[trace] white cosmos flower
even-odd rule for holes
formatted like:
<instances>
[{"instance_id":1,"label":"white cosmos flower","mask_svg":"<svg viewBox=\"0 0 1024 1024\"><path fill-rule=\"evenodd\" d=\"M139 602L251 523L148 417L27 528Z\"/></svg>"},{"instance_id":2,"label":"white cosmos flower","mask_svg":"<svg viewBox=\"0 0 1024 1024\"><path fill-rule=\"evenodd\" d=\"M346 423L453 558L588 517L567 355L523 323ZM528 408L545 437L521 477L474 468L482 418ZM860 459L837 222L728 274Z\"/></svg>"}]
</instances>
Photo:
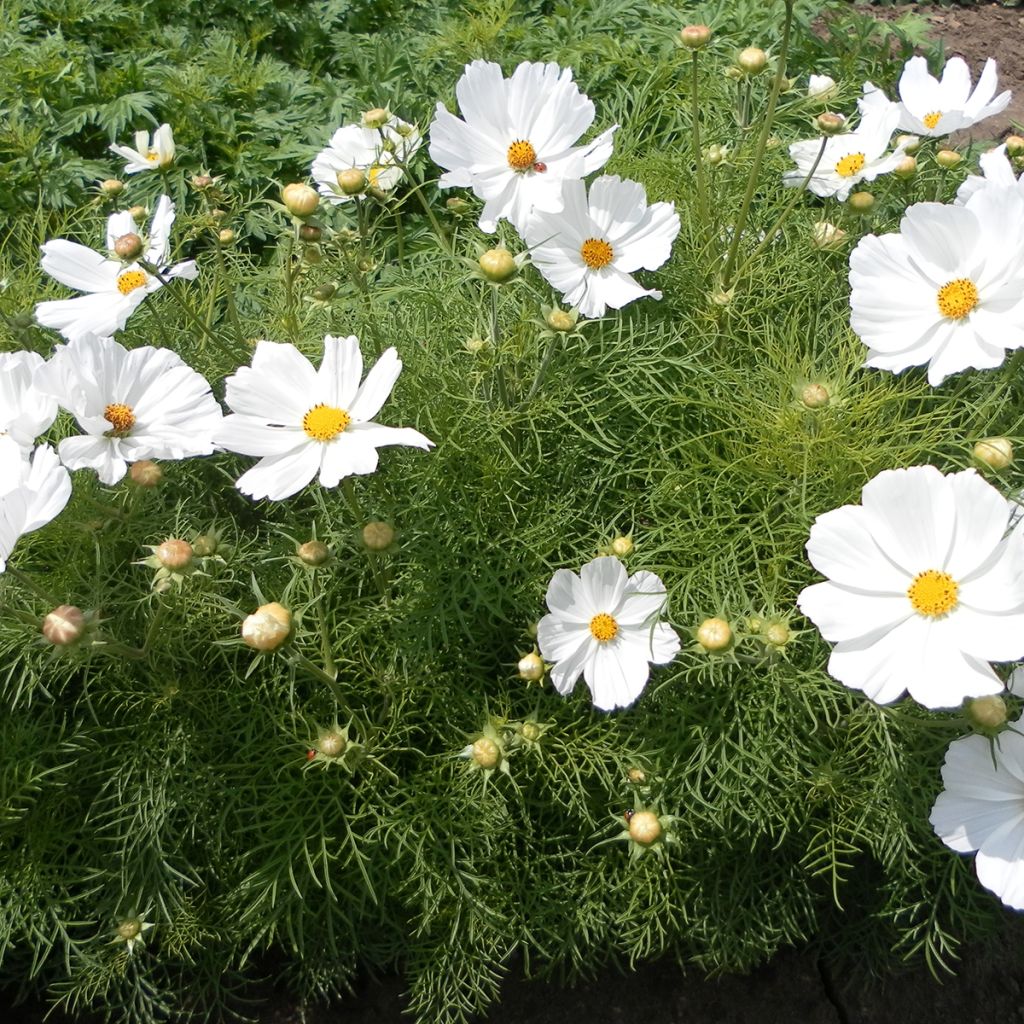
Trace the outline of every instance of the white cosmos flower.
<instances>
[{"instance_id":1,"label":"white cosmos flower","mask_svg":"<svg viewBox=\"0 0 1024 1024\"><path fill-rule=\"evenodd\" d=\"M0 437L9 437L24 448L32 448L36 438L51 426L57 414L57 404L55 400L39 391L34 384L35 372L44 365L44 360L36 353L21 351L12 353L0 354Z\"/></svg>"},{"instance_id":2,"label":"white cosmos flower","mask_svg":"<svg viewBox=\"0 0 1024 1024\"><path fill-rule=\"evenodd\" d=\"M975 865L980 884L994 893L1009 907L1024 911L1024 738L1020 731L1024 726L1024 718L1019 720L993 740L979 734L963 737L950 743L942 770L944 790L937 798L929 818L935 832L946 845L960 853L976 852Z\"/></svg>"},{"instance_id":3,"label":"white cosmos flower","mask_svg":"<svg viewBox=\"0 0 1024 1024\"><path fill-rule=\"evenodd\" d=\"M817 165L806 187L814 195L846 201L853 187L864 181L871 181L880 175L892 172L904 156L904 147L899 145L893 153L886 153L898 120L898 111L894 108L866 112L856 130L827 138L822 152L822 139L801 140L790 145L789 152L797 167L783 175L784 185L800 188L817 161Z\"/></svg>"},{"instance_id":4,"label":"white cosmos flower","mask_svg":"<svg viewBox=\"0 0 1024 1024\"><path fill-rule=\"evenodd\" d=\"M1001 145L981 155L979 163L983 175L970 175L959 187L954 204L959 206L963 205L977 192L987 187L1008 188L1016 188L1024 197L1024 174L1016 176L1011 162L1006 153L1006 145Z\"/></svg>"},{"instance_id":5,"label":"white cosmos flower","mask_svg":"<svg viewBox=\"0 0 1024 1024\"><path fill-rule=\"evenodd\" d=\"M595 106L573 83L572 70L553 63L521 63L507 80L498 64L477 60L468 65L455 88L462 119L455 117L439 102L430 131L430 157L445 170L438 183L440 188L469 187L485 203L478 225L484 232L495 232L499 219L508 219L522 234L532 210L551 213L562 210L562 181L584 178L604 165L612 153L612 136L617 127L612 127L584 146L574 145L595 120Z\"/></svg>"},{"instance_id":6,"label":"white cosmos flower","mask_svg":"<svg viewBox=\"0 0 1024 1024\"><path fill-rule=\"evenodd\" d=\"M550 674L553 685L563 696L571 692L582 672L595 706L605 711L630 705L639 697L649 677L649 663L668 664L680 649L679 637L671 626L659 621L667 598L663 582L654 574L643 570L628 577L623 565L615 556L603 556L583 566L579 575L567 569L557 570L549 584L546 598L549 611L538 624L538 641L544 660L555 663Z\"/></svg>"},{"instance_id":7,"label":"white cosmos flower","mask_svg":"<svg viewBox=\"0 0 1024 1024\"><path fill-rule=\"evenodd\" d=\"M10 438L0 438L0 573L5 570L7 561L20 537L45 525L57 516L67 504L72 490L69 474L60 463L56 454L48 445L35 448L30 460L24 450Z\"/></svg>"},{"instance_id":8,"label":"white cosmos flower","mask_svg":"<svg viewBox=\"0 0 1024 1024\"><path fill-rule=\"evenodd\" d=\"M434 443L416 430L381 425L372 420L388 398L403 366L393 346L384 352L361 383L363 364L357 337L336 338L328 335L324 341L324 354L319 370L292 345L260 340L249 367L242 367L226 381L226 402L234 413L225 417L216 442L230 451L262 458L235 485L250 497L280 500L298 492L318 475L322 486L335 487L345 476L374 473L378 464L378 448L394 444L429 449Z\"/></svg>"},{"instance_id":9,"label":"white cosmos flower","mask_svg":"<svg viewBox=\"0 0 1024 1024\"><path fill-rule=\"evenodd\" d=\"M601 176L592 183L588 197L584 183L576 179L563 183L563 209L558 213L535 213L524 233L531 250L531 259L541 274L561 294L568 305L576 307L584 317L602 317L607 307L618 309L641 297L661 298L661 291L643 289L630 274L640 269L655 270L669 258L672 244L680 229L680 219L671 203L661 202L648 206L643 185L617 176Z\"/></svg>"},{"instance_id":10,"label":"white cosmos flower","mask_svg":"<svg viewBox=\"0 0 1024 1024\"><path fill-rule=\"evenodd\" d=\"M931 465L881 472L863 488L861 506L847 505L817 517L806 548L812 565L829 580L807 587L799 596L798 607L834 645L828 667L830 674L848 687L862 691L879 705L894 701L906 692L928 708L953 707L966 698L1001 692L1003 685L987 662L1015 660L1024 656L1024 533L1015 530L1006 538L1011 509L1003 496L971 469L945 476Z\"/></svg>"},{"instance_id":11,"label":"white cosmos flower","mask_svg":"<svg viewBox=\"0 0 1024 1024\"><path fill-rule=\"evenodd\" d=\"M160 279L143 268L139 262L124 262L66 239L55 239L42 245L42 268L62 284L88 294L69 299L40 302L35 311L37 321L44 326L56 329L69 340L85 334L105 337L123 329L129 317L148 295L162 287ZM148 242L142 255L145 262L160 269L162 277L193 279L197 276L196 263L190 260L166 267L170 245L170 232L175 216L175 206L167 196L161 196L152 217ZM108 220L107 248L112 251L117 239L127 234L140 234L140 230L128 212L114 213Z\"/></svg>"},{"instance_id":12,"label":"white cosmos flower","mask_svg":"<svg viewBox=\"0 0 1024 1024\"><path fill-rule=\"evenodd\" d=\"M386 192L396 188L404 173L395 161L406 165L421 145L422 138L418 129L411 124L392 116L378 129L359 124L346 125L337 129L326 146L312 162L312 174L321 195L334 205L352 201L354 196L345 194L339 186L338 175L344 170L357 169L363 171L370 185Z\"/></svg>"},{"instance_id":13,"label":"white cosmos flower","mask_svg":"<svg viewBox=\"0 0 1024 1024\"><path fill-rule=\"evenodd\" d=\"M166 123L161 125L153 132L152 137L145 131L135 132L135 149L123 145L111 144L109 149L127 161L124 174L135 174L140 172L167 168L173 163L175 156L175 147L171 127Z\"/></svg>"},{"instance_id":14,"label":"white cosmos flower","mask_svg":"<svg viewBox=\"0 0 1024 1024\"><path fill-rule=\"evenodd\" d=\"M74 416L84 434L63 439L57 448L62 462L71 469L94 468L103 484L114 485L126 474L128 463L146 459L179 459L210 454L214 450L213 436L223 416L206 380L171 350L146 346L129 351L112 339L84 335L59 348L53 358L37 373L36 386L53 397Z\"/></svg>"},{"instance_id":15,"label":"white cosmos flower","mask_svg":"<svg viewBox=\"0 0 1024 1024\"><path fill-rule=\"evenodd\" d=\"M865 365L898 372L911 366L928 365L928 382L935 387L949 375L971 367L984 370L1002 365L1006 350L1024 346L1024 246L1024 195L1019 190L990 186L975 193L962 207L927 202L910 206L901 223L900 233L862 238L850 258L851 326L869 348Z\"/></svg>"},{"instance_id":16,"label":"white cosmos flower","mask_svg":"<svg viewBox=\"0 0 1024 1024\"><path fill-rule=\"evenodd\" d=\"M899 112L898 130L934 137L944 136L969 127L1005 109L1011 98L1010 90L995 97L997 85L997 69L995 60L988 59L972 93L971 73L965 61L959 57L953 57L947 62L940 81L930 74L925 58L916 55L906 62L898 85L899 103L891 102L881 90L869 82L864 84L862 97L859 103L862 113L891 106Z\"/></svg>"}]
</instances>

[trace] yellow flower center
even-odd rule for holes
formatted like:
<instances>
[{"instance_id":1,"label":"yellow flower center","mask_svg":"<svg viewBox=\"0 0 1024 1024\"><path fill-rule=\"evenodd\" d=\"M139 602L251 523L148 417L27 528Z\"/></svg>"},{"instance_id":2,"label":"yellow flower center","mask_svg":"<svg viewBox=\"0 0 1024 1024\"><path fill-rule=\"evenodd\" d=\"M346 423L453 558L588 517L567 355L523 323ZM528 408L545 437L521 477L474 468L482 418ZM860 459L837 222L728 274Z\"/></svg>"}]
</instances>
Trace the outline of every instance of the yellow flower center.
<instances>
[{"instance_id":1,"label":"yellow flower center","mask_svg":"<svg viewBox=\"0 0 1024 1024\"><path fill-rule=\"evenodd\" d=\"M332 440L347 429L351 421L349 414L343 410L322 404L318 404L309 410L305 415L302 423L303 429L308 436L316 441L327 442Z\"/></svg>"},{"instance_id":2,"label":"yellow flower center","mask_svg":"<svg viewBox=\"0 0 1024 1024\"><path fill-rule=\"evenodd\" d=\"M938 570L930 569L918 574L906 592L915 611L922 615L933 618L937 618L945 615L957 607L959 584L948 574Z\"/></svg>"},{"instance_id":3,"label":"yellow flower center","mask_svg":"<svg viewBox=\"0 0 1024 1024\"><path fill-rule=\"evenodd\" d=\"M106 406L103 414L105 419L110 423L112 428L108 433L113 436L125 436L135 424L136 420L133 410L129 405L121 403L111 403Z\"/></svg>"},{"instance_id":4,"label":"yellow flower center","mask_svg":"<svg viewBox=\"0 0 1024 1024\"><path fill-rule=\"evenodd\" d=\"M592 238L587 238L582 245L580 252L585 264L592 269L600 269L611 263L614 254L612 246L606 241Z\"/></svg>"},{"instance_id":5,"label":"yellow flower center","mask_svg":"<svg viewBox=\"0 0 1024 1024\"><path fill-rule=\"evenodd\" d=\"M589 626L590 631L593 637L601 643L605 643L614 639L619 630L618 622L612 616L606 613L599 613L591 619Z\"/></svg>"},{"instance_id":6,"label":"yellow flower center","mask_svg":"<svg viewBox=\"0 0 1024 1024\"><path fill-rule=\"evenodd\" d=\"M367 174L367 180L371 186L376 186L378 178L385 168L383 166L375 164L368 169Z\"/></svg>"},{"instance_id":7,"label":"yellow flower center","mask_svg":"<svg viewBox=\"0 0 1024 1024\"><path fill-rule=\"evenodd\" d=\"M126 295L140 287L144 287L148 281L148 277L146 273L140 270L132 270L124 272L117 277L117 288L122 295Z\"/></svg>"},{"instance_id":8,"label":"yellow flower center","mask_svg":"<svg viewBox=\"0 0 1024 1024\"><path fill-rule=\"evenodd\" d=\"M864 167L866 159L864 153L853 153L843 157L836 163L835 168L836 173L842 177L851 177L859 173Z\"/></svg>"},{"instance_id":9,"label":"yellow flower center","mask_svg":"<svg viewBox=\"0 0 1024 1024\"><path fill-rule=\"evenodd\" d=\"M929 130L933 130L937 125L941 119L942 115L942 111L936 111L928 114L923 117L922 120L924 124Z\"/></svg>"},{"instance_id":10,"label":"yellow flower center","mask_svg":"<svg viewBox=\"0 0 1024 1024\"><path fill-rule=\"evenodd\" d=\"M508 147L507 160L510 167L516 171L525 171L531 169L536 160L536 151L530 142L525 140L516 140Z\"/></svg>"},{"instance_id":11,"label":"yellow flower center","mask_svg":"<svg viewBox=\"0 0 1024 1024\"><path fill-rule=\"evenodd\" d=\"M976 286L970 279L961 278L949 282L942 286L937 293L937 304L942 315L950 319L958 320L964 318L977 307L979 300L979 294Z\"/></svg>"}]
</instances>

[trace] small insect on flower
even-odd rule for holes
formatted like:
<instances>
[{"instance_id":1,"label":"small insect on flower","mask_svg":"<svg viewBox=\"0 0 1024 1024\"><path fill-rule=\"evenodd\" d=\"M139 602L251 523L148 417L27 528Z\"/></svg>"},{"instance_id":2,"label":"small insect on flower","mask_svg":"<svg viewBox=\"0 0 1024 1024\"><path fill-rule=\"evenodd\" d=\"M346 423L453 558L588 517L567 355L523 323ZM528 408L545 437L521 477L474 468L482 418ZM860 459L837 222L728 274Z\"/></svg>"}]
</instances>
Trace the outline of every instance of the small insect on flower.
<instances>
[{"instance_id":1,"label":"small insect on flower","mask_svg":"<svg viewBox=\"0 0 1024 1024\"><path fill-rule=\"evenodd\" d=\"M316 751L313 749L308 749L306 753L306 760L309 761L313 760L316 756Z\"/></svg>"},{"instance_id":2,"label":"small insect on flower","mask_svg":"<svg viewBox=\"0 0 1024 1024\"><path fill-rule=\"evenodd\" d=\"M538 161L533 164L533 170L538 173L543 173L547 171L547 164L540 161Z\"/></svg>"},{"instance_id":3,"label":"small insect on flower","mask_svg":"<svg viewBox=\"0 0 1024 1024\"><path fill-rule=\"evenodd\" d=\"M633 809L628 809L623 813L623 817L628 825L629 821L630 822L635 812Z\"/></svg>"}]
</instances>

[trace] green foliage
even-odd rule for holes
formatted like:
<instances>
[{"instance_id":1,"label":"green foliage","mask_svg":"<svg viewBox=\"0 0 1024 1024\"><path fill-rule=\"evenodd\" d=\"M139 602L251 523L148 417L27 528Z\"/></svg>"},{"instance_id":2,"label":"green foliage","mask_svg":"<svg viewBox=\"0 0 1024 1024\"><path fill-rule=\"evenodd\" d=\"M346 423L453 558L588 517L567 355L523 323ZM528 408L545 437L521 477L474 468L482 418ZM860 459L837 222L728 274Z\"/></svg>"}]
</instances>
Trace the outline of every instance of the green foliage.
<instances>
[{"instance_id":1,"label":"green foliage","mask_svg":"<svg viewBox=\"0 0 1024 1024\"><path fill-rule=\"evenodd\" d=\"M781 21L758 0L679 6L626 0L535 5L475 0L460 8L333 2L305 5L27 0L5 7L0 62L0 203L8 214L0 249L0 343L49 353L55 338L31 322L34 303L66 294L36 268L39 243L58 236L99 244L111 203L88 188L118 168L106 144L169 120L181 154L174 170L131 180L121 203L149 202L166 186L179 202L175 241L202 273L150 296L119 337L126 345L169 345L215 384L250 358L252 338L289 340L316 359L324 334L358 334L367 360L394 344L406 365L386 414L436 440L434 452L386 449L378 473L331 492L313 486L285 503L250 502L231 486L249 460L226 454L167 465L160 488L104 487L80 471L70 507L52 525L22 540L0 593L0 967L2 978L67 1007L137 1024L235 1012L271 954L304 1000L343 994L359 968L402 966L418 1020L462 1022L491 1003L514 952L536 973L591 973L609 959L631 964L663 953L714 971L745 970L790 943L818 942L830 953L920 956L948 965L962 937L992 922L994 901L932 833L927 819L945 746L966 728L958 716L875 706L828 678L826 645L795 613L796 594L816 578L802 551L815 516L849 502L880 469L926 463L964 467L977 437L1021 434L1021 385L1009 372L969 373L936 391L918 374L863 372L863 347L848 327L847 255L811 246L811 223L832 217L852 235L893 230L906 204L956 184L925 165L915 183L880 178L871 221L805 197L726 303L711 301L723 248L740 205L767 86L737 84L721 72L751 39L776 52ZM320 210L324 241L305 246L265 196L277 181L300 177L337 123L382 102L425 127L437 98L450 103L461 64L476 57L569 63L598 108L597 128L621 124L610 171L642 180L652 200L674 200L684 223L672 260L653 278L665 294L555 339L541 325L554 298L531 269L498 292L495 338L490 287L468 274L464 260L491 243L465 218L447 214L431 182L369 209L364 239L350 208ZM516 677L553 571L586 563L619 532L635 538L630 564L662 575L685 649L628 711L597 713L582 686L568 699ZM792 73L832 72L848 109L865 77L889 81L888 40L861 14L834 6L827 41L806 31L823 5L803 2ZM688 78L672 37L682 19L717 26L701 75L702 138L731 148L712 176L716 199L709 237L695 210ZM216 529L222 547L179 587L154 591L144 546ZM38 636L41 616L65 601L99 612L104 642L57 652ZM239 621L266 599L292 609L295 636L279 653L257 655L240 642ZM618 836L626 810L653 805L675 818L664 856L632 857ZM785 144L770 148L741 259L787 203ZM800 84L783 95L774 132L784 143L806 134L810 109ZM486 727L506 745L508 771L484 772L458 753ZM709 656L692 638L709 615L725 616L738 636L733 652ZM394 550L369 552L359 532L373 518L398 527ZM330 544L333 560L314 571L295 558L295 545L315 535ZM351 730L344 758L308 757L334 722ZM113 939L118 923L139 917L154 925L132 951ZM831 402L812 412L798 398L807 382L826 384ZM789 643L769 645L757 621L788 624ZM224 177L201 194L185 185L201 169ZM434 235L420 200L442 220L444 244ZM528 720L546 726L536 743L522 740ZM1014 468L999 481L1009 491L1024 483ZM217 243L222 226L237 231L236 245ZM423 147L416 173L433 175Z\"/></svg>"}]
</instances>

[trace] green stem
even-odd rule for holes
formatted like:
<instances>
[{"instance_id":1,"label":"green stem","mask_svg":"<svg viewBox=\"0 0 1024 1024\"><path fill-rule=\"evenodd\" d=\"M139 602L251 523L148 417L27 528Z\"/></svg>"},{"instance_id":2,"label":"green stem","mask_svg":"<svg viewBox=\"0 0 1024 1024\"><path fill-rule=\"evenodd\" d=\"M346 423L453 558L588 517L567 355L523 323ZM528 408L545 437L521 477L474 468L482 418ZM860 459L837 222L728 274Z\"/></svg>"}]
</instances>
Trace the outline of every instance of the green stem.
<instances>
[{"instance_id":1,"label":"green stem","mask_svg":"<svg viewBox=\"0 0 1024 1024\"><path fill-rule=\"evenodd\" d=\"M733 236L722 277L724 291L728 291L732 283L734 267L742 234L745 228L771 130L775 111L785 73L789 42L794 12L794 0L785 0L785 17L776 73L774 78L762 129L759 136L743 202L734 227Z\"/></svg>"},{"instance_id":2,"label":"green stem","mask_svg":"<svg viewBox=\"0 0 1024 1024\"><path fill-rule=\"evenodd\" d=\"M226 353L230 355L217 334L209 328L203 320L173 285L172 279L165 277L156 266L142 262L142 266L159 280L165 289L193 325L212 340L216 346Z\"/></svg>"},{"instance_id":3,"label":"green stem","mask_svg":"<svg viewBox=\"0 0 1024 1024\"><path fill-rule=\"evenodd\" d=\"M495 382L501 402L506 408L510 408L509 398L504 370L501 360L500 346L501 336L499 314L498 287L486 285L490 289L491 295L490 309L492 342L494 346L495 370L494 369Z\"/></svg>"},{"instance_id":4,"label":"green stem","mask_svg":"<svg viewBox=\"0 0 1024 1024\"><path fill-rule=\"evenodd\" d=\"M416 181L405 162L400 161L396 158L394 162L403 172L406 177L412 184L410 191L415 194L423 209L426 214L435 234L440 242L450 254L454 254L453 243L441 226L426 197L422 192L423 183Z\"/></svg>"},{"instance_id":5,"label":"green stem","mask_svg":"<svg viewBox=\"0 0 1024 1024\"><path fill-rule=\"evenodd\" d=\"M348 711L348 706L335 676L328 673L302 654L296 651L292 656L295 664L319 681L327 685L338 706Z\"/></svg>"},{"instance_id":6,"label":"green stem","mask_svg":"<svg viewBox=\"0 0 1024 1024\"><path fill-rule=\"evenodd\" d=\"M691 59L691 130L693 153L696 171L696 180L698 207L706 240L710 227L709 207L707 185L701 148L700 131L699 77L698 68L698 51L694 50Z\"/></svg>"},{"instance_id":7,"label":"green stem","mask_svg":"<svg viewBox=\"0 0 1024 1024\"><path fill-rule=\"evenodd\" d=\"M6 568L6 575L10 578L16 581L23 587L31 591L38 597L46 601L51 607L55 607L60 603L50 594L37 583L31 576L8 564Z\"/></svg>"},{"instance_id":8,"label":"green stem","mask_svg":"<svg viewBox=\"0 0 1024 1024\"><path fill-rule=\"evenodd\" d=\"M531 402L539 390L546 374L547 369L557 347L559 336L554 334L549 340L544 356L529 390L526 397L524 404Z\"/></svg>"},{"instance_id":9,"label":"green stem","mask_svg":"<svg viewBox=\"0 0 1024 1024\"><path fill-rule=\"evenodd\" d=\"M285 326L293 343L298 343L299 326L295 311L295 292L294 285L296 276L295 271L296 262L295 257L295 250L298 228L298 222L296 222L295 228L288 236L284 254L283 272L285 291Z\"/></svg>"},{"instance_id":10,"label":"green stem","mask_svg":"<svg viewBox=\"0 0 1024 1024\"><path fill-rule=\"evenodd\" d=\"M316 599L316 607L318 626L321 642L321 649L325 672L333 678L337 677L337 672L332 653L324 602L325 595L322 588Z\"/></svg>"},{"instance_id":11,"label":"green stem","mask_svg":"<svg viewBox=\"0 0 1024 1024\"><path fill-rule=\"evenodd\" d=\"M216 254L218 270L218 281L223 287L228 310L228 316L234 330L236 341L240 347L244 344L244 336L238 315L233 292L227 273L226 261L224 259L223 248L218 238L216 244Z\"/></svg>"}]
</instances>

